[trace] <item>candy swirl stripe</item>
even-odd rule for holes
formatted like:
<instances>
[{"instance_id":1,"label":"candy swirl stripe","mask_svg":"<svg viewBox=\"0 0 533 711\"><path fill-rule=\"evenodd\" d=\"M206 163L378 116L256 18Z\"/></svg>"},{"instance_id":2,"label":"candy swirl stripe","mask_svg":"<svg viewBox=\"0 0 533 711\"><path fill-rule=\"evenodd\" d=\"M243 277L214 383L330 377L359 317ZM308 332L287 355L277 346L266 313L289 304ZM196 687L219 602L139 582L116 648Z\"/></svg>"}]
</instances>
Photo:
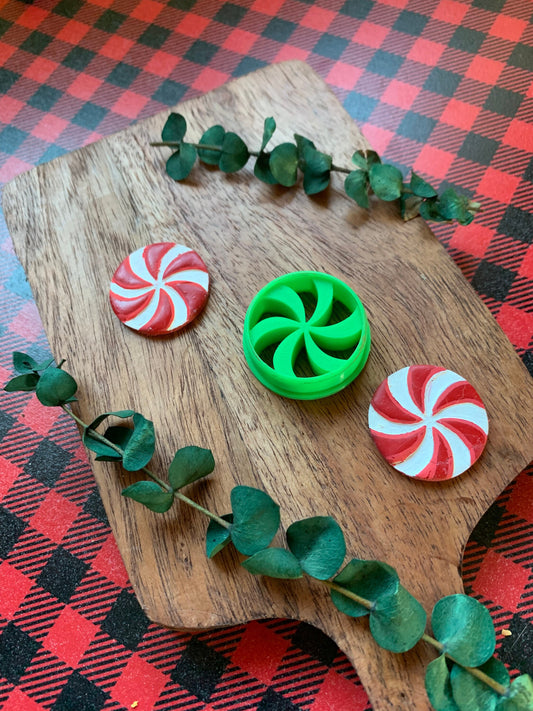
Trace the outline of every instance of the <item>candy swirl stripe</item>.
<instances>
[{"instance_id":1,"label":"candy swirl stripe","mask_svg":"<svg viewBox=\"0 0 533 711\"><path fill-rule=\"evenodd\" d=\"M399 471L411 477L436 480L452 478L467 470L479 457L486 443L488 432L488 418L480 397L471 385L456 373L434 366L413 366L398 371L387 378L377 389L369 409L369 426L375 442L385 459Z\"/></svg>"},{"instance_id":2,"label":"candy swirl stripe","mask_svg":"<svg viewBox=\"0 0 533 711\"><path fill-rule=\"evenodd\" d=\"M209 286L209 276L204 263L197 253L189 248L171 243L157 243L137 250L124 260L115 272L110 288L110 297L112 308L119 319L126 325L134 330L151 335L169 333L178 329L190 322L202 309L207 298Z\"/></svg>"}]
</instances>

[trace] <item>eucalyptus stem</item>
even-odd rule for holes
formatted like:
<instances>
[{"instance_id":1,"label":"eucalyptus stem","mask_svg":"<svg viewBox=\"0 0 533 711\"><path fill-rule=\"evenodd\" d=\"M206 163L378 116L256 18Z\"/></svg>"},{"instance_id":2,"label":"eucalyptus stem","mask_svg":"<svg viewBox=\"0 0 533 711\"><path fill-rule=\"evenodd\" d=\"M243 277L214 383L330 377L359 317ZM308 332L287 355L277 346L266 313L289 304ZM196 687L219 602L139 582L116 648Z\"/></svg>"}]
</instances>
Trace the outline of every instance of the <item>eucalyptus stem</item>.
<instances>
[{"instance_id":1,"label":"eucalyptus stem","mask_svg":"<svg viewBox=\"0 0 533 711\"><path fill-rule=\"evenodd\" d=\"M370 601L331 581L327 580L321 582L331 589L337 592L359 604L367 609L371 610L373 608L374 604Z\"/></svg>"},{"instance_id":2,"label":"eucalyptus stem","mask_svg":"<svg viewBox=\"0 0 533 711\"><path fill-rule=\"evenodd\" d=\"M504 686L478 668L474 667L470 667L460 664L455 658L444 651L444 645L434 638L427 634L424 634L421 639L436 649L442 654L443 654L454 663L461 667L478 679L494 690L494 691L502 696L506 696L508 693L508 687Z\"/></svg>"},{"instance_id":3,"label":"eucalyptus stem","mask_svg":"<svg viewBox=\"0 0 533 711\"><path fill-rule=\"evenodd\" d=\"M219 145L214 145L195 143L187 143L192 146L198 150L202 150L215 151L221 153L225 150ZM180 148L183 142L165 141L160 141L158 142L152 142L148 144L152 147L161 147ZM249 151L249 156L259 157L260 153L256 151Z\"/></svg>"},{"instance_id":4,"label":"eucalyptus stem","mask_svg":"<svg viewBox=\"0 0 533 711\"><path fill-rule=\"evenodd\" d=\"M231 525L229 522L205 508L193 500L189 498L183 494L179 491L175 491L174 494L176 498L178 498L185 503L201 512L217 523L221 526L228 529Z\"/></svg>"}]
</instances>

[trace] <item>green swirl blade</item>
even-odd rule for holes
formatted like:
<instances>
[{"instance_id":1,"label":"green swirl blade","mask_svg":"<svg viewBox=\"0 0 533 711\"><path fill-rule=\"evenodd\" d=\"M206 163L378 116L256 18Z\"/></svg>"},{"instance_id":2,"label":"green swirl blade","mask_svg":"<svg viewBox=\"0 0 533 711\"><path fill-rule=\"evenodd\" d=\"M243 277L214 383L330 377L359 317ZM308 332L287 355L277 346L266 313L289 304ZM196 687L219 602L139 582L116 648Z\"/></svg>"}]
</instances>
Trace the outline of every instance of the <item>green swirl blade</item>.
<instances>
[{"instance_id":1,"label":"green swirl blade","mask_svg":"<svg viewBox=\"0 0 533 711\"><path fill-rule=\"evenodd\" d=\"M315 374L319 375L329 373L338 369L346 366L346 360L341 358L337 358L326 353L314 342L310 334L306 332L305 337L305 345L309 362Z\"/></svg>"},{"instance_id":2,"label":"green swirl blade","mask_svg":"<svg viewBox=\"0 0 533 711\"><path fill-rule=\"evenodd\" d=\"M297 323L291 319L280 316L273 316L264 319L255 325L250 332L250 339L255 350L260 353L266 348L274 343L282 341L284 339L298 327Z\"/></svg>"},{"instance_id":3,"label":"green swirl blade","mask_svg":"<svg viewBox=\"0 0 533 711\"><path fill-rule=\"evenodd\" d=\"M332 283L317 279L313 281L316 292L317 302L313 313L308 321L308 325L319 326L325 325L329 320L331 316L333 304L333 288Z\"/></svg>"},{"instance_id":4,"label":"green swirl blade","mask_svg":"<svg viewBox=\"0 0 533 711\"><path fill-rule=\"evenodd\" d=\"M302 323L305 322L305 308L300 296L295 290L288 286L284 285L279 285L263 298L262 305L262 309L263 313L273 312L293 319Z\"/></svg>"},{"instance_id":5,"label":"green swirl blade","mask_svg":"<svg viewBox=\"0 0 533 711\"><path fill-rule=\"evenodd\" d=\"M345 319L337 323L324 326L313 326L310 330L313 339L318 346L330 350L341 350L353 347L358 343L361 337L363 326L363 318L361 312L356 311Z\"/></svg>"},{"instance_id":6,"label":"green swirl blade","mask_svg":"<svg viewBox=\"0 0 533 711\"><path fill-rule=\"evenodd\" d=\"M299 330L286 337L277 347L273 357L273 367L277 374L293 377L297 377L294 371L294 364L303 344L304 336L303 332Z\"/></svg>"}]
</instances>

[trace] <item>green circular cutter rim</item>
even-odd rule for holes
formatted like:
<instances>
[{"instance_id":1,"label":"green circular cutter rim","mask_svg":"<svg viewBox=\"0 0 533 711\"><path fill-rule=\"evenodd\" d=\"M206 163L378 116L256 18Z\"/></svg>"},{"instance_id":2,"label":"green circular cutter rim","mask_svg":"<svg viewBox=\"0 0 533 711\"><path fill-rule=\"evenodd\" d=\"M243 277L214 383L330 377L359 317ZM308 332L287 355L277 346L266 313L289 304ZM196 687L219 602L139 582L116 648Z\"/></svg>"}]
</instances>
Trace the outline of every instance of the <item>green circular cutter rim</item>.
<instances>
[{"instance_id":1,"label":"green circular cutter rim","mask_svg":"<svg viewBox=\"0 0 533 711\"><path fill-rule=\"evenodd\" d=\"M248 307L244 323L243 347L246 360L252 372L261 383L274 392L288 398L307 400L317 399L337 393L351 383L362 370L368 358L371 342L370 329L364 307L357 294L341 280L328 274L315 271L301 271L283 275L273 280L257 293ZM305 375L296 374L295 367L303 352L309 369ZM340 304L342 318L334 320ZM312 314L307 304L312 296Z\"/></svg>"}]
</instances>

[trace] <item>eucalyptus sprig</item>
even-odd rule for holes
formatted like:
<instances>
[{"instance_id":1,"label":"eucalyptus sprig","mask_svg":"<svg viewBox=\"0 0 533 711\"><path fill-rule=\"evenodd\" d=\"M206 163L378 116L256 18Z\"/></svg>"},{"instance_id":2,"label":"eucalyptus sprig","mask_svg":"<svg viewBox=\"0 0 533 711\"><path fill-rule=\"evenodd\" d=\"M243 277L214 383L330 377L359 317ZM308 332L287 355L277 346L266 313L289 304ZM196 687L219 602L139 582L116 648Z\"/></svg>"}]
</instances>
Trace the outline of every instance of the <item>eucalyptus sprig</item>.
<instances>
[{"instance_id":1,"label":"eucalyptus sprig","mask_svg":"<svg viewBox=\"0 0 533 711\"><path fill-rule=\"evenodd\" d=\"M294 142L284 142L267 151L267 147L276 129L276 123L273 117L266 117L259 149L253 152L235 132L227 132L222 125L214 125L206 130L197 143L185 141L187 123L183 115L171 112L162 130L161 141L151 142L150 146L171 148L173 152L166 162L166 173L176 181L183 181L188 177L198 159L205 164L216 166L225 173L233 173L243 168L251 157L255 157L254 174L262 182L289 188L296 185L302 173L304 190L307 195L319 194L329 186L332 172L345 173L344 188L346 195L363 208L370 208L369 196L371 192L384 201L399 200L401 213L405 221L420 215L428 221L449 222L456 220L459 224L468 225L481 208L481 204L449 188L440 195L429 183L413 171L407 183L398 167L384 163L374 150L358 150L353 153L351 168L335 165L331 156L317 149L312 140L294 133Z\"/></svg>"},{"instance_id":2,"label":"eucalyptus sprig","mask_svg":"<svg viewBox=\"0 0 533 711\"><path fill-rule=\"evenodd\" d=\"M436 602L431 615L432 636L425 632L427 616L420 603L401 585L397 572L385 562L353 558L344 564L347 548L343 531L331 516L315 516L292 523L286 530L286 548L271 545L280 525L280 507L267 493L259 489L242 485L234 487L230 494L231 512L221 515L212 512L184 494L180 490L213 472L216 463L210 450L194 446L179 448L169 466L166 481L147 468L155 451L156 441L153 423L131 409L103 413L87 425L70 410L78 387L73 377L50 360L38 364L30 355L14 352L12 361L17 374L3 389L9 392L33 391L44 406L59 406L79 424L84 444L96 455L96 460L120 463L126 471L141 471L149 477L125 488L121 493L157 513L167 512L177 499L209 517L206 535L206 554L211 559L231 544L243 556L240 564L252 574L284 579L298 579L306 576L327 587L333 604L342 613L352 618L369 617L369 632L380 647L395 653L407 652L422 640L436 649L440 655L428 665L425 677L426 693L435 711L533 711L533 680L525 673L511 681L505 665L494 656L496 636L490 613L480 602L464 594L449 595ZM102 434L97 429L110 418L120 422L108 425Z\"/></svg>"}]
</instances>

